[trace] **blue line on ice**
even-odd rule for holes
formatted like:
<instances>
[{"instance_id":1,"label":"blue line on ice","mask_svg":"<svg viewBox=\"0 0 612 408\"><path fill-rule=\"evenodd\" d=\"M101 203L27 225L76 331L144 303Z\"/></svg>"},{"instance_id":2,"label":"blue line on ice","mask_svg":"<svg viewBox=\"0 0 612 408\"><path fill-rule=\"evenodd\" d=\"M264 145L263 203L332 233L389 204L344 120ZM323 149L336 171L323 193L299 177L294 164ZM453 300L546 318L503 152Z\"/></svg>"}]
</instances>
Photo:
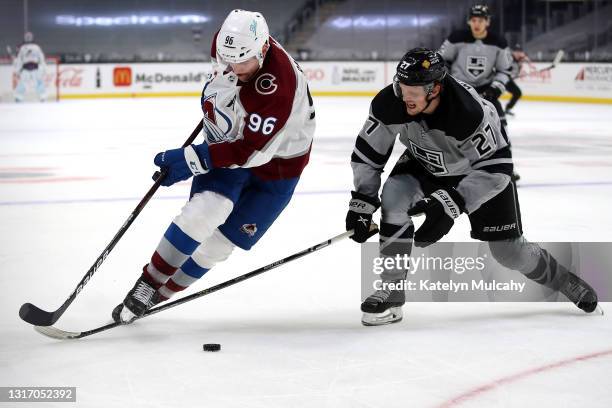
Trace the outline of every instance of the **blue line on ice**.
<instances>
[{"instance_id":1,"label":"blue line on ice","mask_svg":"<svg viewBox=\"0 0 612 408\"><path fill-rule=\"evenodd\" d=\"M98 203L111 202L134 201L139 201L142 197L115 197L113 198L94 198L72 199L44 200L14 201L0 201L0 206L35 205L73 204L80 203ZM519 184L520 189L535 188L579 187L602 186L612 186L612 181L604 181L602 182L587 182L565 183L543 183ZM350 190L327 190L323 191L296 191L294 195L321 195L348 194ZM152 200L186 200L187 194L184 195L166 196L153 197Z\"/></svg>"}]
</instances>

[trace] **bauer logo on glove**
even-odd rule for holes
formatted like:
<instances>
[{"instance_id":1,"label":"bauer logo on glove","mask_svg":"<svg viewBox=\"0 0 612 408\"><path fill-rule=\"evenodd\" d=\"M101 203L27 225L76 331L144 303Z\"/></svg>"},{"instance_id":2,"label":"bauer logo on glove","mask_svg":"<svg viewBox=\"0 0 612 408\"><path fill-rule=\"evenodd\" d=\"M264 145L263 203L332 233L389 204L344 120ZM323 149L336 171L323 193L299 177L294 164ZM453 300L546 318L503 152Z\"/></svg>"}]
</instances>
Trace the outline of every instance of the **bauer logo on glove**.
<instances>
[{"instance_id":1,"label":"bauer logo on glove","mask_svg":"<svg viewBox=\"0 0 612 408\"><path fill-rule=\"evenodd\" d=\"M419 201L408 211L408 215L415 216L425 214L426 218L421 227L415 232L414 239L416 247L425 247L440 240L445 235L448 233L454 224L454 219L458 218L463 211L464 205L464 201L460 194L454 189L445 190L439 189L434 192L429 196Z\"/></svg>"}]
</instances>

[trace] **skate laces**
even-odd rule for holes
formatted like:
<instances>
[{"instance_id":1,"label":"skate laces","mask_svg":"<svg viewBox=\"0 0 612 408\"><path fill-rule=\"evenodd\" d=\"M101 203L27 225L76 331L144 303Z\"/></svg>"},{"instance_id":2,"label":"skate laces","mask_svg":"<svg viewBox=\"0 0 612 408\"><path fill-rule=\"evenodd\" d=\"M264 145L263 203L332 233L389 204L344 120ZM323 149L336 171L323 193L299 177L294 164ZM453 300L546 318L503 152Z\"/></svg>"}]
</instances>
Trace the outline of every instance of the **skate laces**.
<instances>
[{"instance_id":1,"label":"skate laces","mask_svg":"<svg viewBox=\"0 0 612 408\"><path fill-rule=\"evenodd\" d=\"M389 298L390 294L390 290L386 289L379 289L369 297L370 299L371 300L384 302L385 301Z\"/></svg>"},{"instance_id":2,"label":"skate laces","mask_svg":"<svg viewBox=\"0 0 612 408\"><path fill-rule=\"evenodd\" d=\"M149 305L156 290L145 282L140 282L134 291L132 297L137 300L146 305Z\"/></svg>"},{"instance_id":3,"label":"skate laces","mask_svg":"<svg viewBox=\"0 0 612 408\"><path fill-rule=\"evenodd\" d=\"M585 286L581 284L581 280L576 276L570 276L566 287L565 294L573 301L580 301L590 291Z\"/></svg>"}]
</instances>

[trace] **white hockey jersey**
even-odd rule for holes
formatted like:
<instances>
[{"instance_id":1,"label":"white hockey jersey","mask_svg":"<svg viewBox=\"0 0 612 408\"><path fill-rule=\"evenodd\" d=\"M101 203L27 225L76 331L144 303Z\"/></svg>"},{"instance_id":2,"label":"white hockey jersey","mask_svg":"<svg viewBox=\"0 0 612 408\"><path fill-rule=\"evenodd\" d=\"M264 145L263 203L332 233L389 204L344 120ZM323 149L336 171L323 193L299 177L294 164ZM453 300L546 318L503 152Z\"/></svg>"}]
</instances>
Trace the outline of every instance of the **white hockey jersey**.
<instances>
[{"instance_id":1,"label":"white hockey jersey","mask_svg":"<svg viewBox=\"0 0 612 408\"><path fill-rule=\"evenodd\" d=\"M45 69L45 56L42 50L37 44L33 43L26 43L20 46L18 53L14 61L14 68L17 73L23 70L28 70Z\"/></svg>"},{"instance_id":2,"label":"white hockey jersey","mask_svg":"<svg viewBox=\"0 0 612 408\"><path fill-rule=\"evenodd\" d=\"M225 66L216 62L215 36L211 53L213 60L213 70L209 75L202 93L202 108L204 115L204 126L212 162L214 167L234 168L238 167L249 168L259 177L265 180L277 180L298 177L308 162L315 128L315 118L313 102L308 89L306 78L297 64L274 39L270 38L270 46L260 70L246 83L241 82L233 72L224 70Z\"/></svg>"}]
</instances>

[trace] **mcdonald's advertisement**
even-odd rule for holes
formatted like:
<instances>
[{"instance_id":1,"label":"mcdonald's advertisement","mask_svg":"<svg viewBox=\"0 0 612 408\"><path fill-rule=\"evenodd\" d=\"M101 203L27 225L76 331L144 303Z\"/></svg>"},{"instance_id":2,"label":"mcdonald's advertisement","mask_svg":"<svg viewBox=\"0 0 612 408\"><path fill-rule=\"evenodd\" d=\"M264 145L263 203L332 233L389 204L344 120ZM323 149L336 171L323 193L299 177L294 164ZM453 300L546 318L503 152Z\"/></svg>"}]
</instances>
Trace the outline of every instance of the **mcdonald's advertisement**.
<instances>
[{"instance_id":1,"label":"mcdonald's advertisement","mask_svg":"<svg viewBox=\"0 0 612 408\"><path fill-rule=\"evenodd\" d=\"M210 67L210 63L145 63L139 64L127 63L119 64L100 64L80 65L78 70L74 69L75 65L62 65L60 69L60 78L59 82L61 98L106 97L169 96L187 96L196 95L200 93ZM72 77L72 81L61 80L68 76ZM73 78L77 71L79 76L78 81Z\"/></svg>"}]
</instances>

